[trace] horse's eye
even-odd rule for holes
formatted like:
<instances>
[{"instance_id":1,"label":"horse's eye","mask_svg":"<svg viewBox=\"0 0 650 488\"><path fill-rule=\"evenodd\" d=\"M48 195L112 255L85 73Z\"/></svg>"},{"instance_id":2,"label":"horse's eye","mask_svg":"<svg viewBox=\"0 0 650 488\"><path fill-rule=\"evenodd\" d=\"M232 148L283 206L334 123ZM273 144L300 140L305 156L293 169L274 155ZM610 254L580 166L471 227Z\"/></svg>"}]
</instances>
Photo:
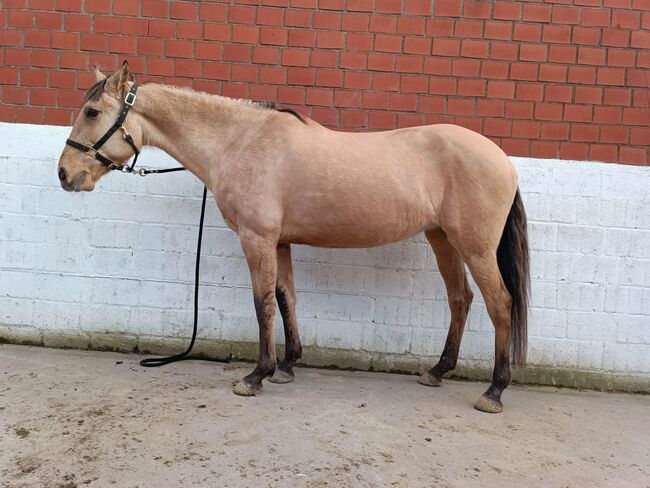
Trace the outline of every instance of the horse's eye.
<instances>
[{"instance_id":1,"label":"horse's eye","mask_svg":"<svg viewBox=\"0 0 650 488\"><path fill-rule=\"evenodd\" d=\"M95 109L91 108L88 108L86 111L86 116L89 118L96 118L99 113L99 111Z\"/></svg>"}]
</instances>

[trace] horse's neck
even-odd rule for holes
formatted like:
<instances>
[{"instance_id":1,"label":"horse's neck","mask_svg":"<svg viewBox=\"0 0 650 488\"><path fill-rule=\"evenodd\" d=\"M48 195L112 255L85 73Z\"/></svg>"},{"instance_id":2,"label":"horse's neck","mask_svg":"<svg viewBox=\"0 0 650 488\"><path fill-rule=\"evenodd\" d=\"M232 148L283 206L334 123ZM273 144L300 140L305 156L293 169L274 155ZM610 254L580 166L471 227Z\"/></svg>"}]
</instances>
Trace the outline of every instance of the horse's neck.
<instances>
[{"instance_id":1,"label":"horse's neck","mask_svg":"<svg viewBox=\"0 0 650 488\"><path fill-rule=\"evenodd\" d=\"M141 87L138 91L137 111L142 118L144 144L162 149L205 182L209 180L210 173L217 167L226 148L233 145L244 128L248 129L257 123L253 112L231 100L215 96L207 96L162 85L150 84Z\"/></svg>"}]
</instances>

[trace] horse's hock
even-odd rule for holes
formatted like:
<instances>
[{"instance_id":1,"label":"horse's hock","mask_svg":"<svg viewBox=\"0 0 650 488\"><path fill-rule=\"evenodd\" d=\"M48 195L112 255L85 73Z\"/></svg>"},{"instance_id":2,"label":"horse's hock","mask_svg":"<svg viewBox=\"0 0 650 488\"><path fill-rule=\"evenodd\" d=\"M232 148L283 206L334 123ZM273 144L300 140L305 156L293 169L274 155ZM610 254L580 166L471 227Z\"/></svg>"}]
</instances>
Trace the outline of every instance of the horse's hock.
<instances>
[{"instance_id":1,"label":"horse's hock","mask_svg":"<svg viewBox=\"0 0 650 488\"><path fill-rule=\"evenodd\" d=\"M68 129L3 124L2 166L0 172L4 195L1 295L3 314L0 336L4 341L54 346L168 353L182 350L191 324L191 285L200 185L188 175L150 179L109 177L92 197L73 198L60 191L51 165ZM529 367L514 372L516 380L535 383L647 391L650 366L647 297L649 178L647 168L515 158L529 220L532 254L532 298L529 331ZM299 324L304 348L303 363L351 368L415 372L429 366L441 351L449 318L445 293L430 251L421 236L405 242L371 250L322 250L298 247L294 252ZM221 221L214 206L209 206L204 266L199 346L213 353L235 352L238 357L254 359L257 329L252 312L248 274L236 237ZM493 336L480 295L476 295L466 328L457 375L486 379L491 363ZM165 158L145 153L143 165ZM19 141L38 139L42 144L26 146ZM122 205L115 205L117 192L121 192Z\"/></svg>"}]
</instances>

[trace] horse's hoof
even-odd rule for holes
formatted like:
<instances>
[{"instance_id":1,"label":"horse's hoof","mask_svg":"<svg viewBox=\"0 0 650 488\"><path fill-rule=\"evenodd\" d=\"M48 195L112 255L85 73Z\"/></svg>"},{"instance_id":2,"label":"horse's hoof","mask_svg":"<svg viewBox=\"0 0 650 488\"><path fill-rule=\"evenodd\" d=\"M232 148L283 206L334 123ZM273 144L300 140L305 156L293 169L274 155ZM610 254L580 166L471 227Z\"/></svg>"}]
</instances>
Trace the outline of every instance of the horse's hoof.
<instances>
[{"instance_id":1,"label":"horse's hoof","mask_svg":"<svg viewBox=\"0 0 650 488\"><path fill-rule=\"evenodd\" d=\"M503 409L503 406L500 400L495 400L486 396L487 395L482 395L474 405L474 408L482 412L491 413L501 413Z\"/></svg>"},{"instance_id":2,"label":"horse's hoof","mask_svg":"<svg viewBox=\"0 0 650 488\"><path fill-rule=\"evenodd\" d=\"M262 390L262 384L256 385L252 385L242 380L236 383L233 387L233 393L240 396L254 396Z\"/></svg>"},{"instance_id":3,"label":"horse's hoof","mask_svg":"<svg viewBox=\"0 0 650 488\"><path fill-rule=\"evenodd\" d=\"M276 368L274 375L268 379L269 382L277 384L284 384L292 382L294 379L294 374Z\"/></svg>"},{"instance_id":4,"label":"horse's hoof","mask_svg":"<svg viewBox=\"0 0 650 488\"><path fill-rule=\"evenodd\" d=\"M427 386L433 387L437 387L441 386L441 381L432 375L428 372L426 372L421 374L417 381L421 384Z\"/></svg>"}]
</instances>

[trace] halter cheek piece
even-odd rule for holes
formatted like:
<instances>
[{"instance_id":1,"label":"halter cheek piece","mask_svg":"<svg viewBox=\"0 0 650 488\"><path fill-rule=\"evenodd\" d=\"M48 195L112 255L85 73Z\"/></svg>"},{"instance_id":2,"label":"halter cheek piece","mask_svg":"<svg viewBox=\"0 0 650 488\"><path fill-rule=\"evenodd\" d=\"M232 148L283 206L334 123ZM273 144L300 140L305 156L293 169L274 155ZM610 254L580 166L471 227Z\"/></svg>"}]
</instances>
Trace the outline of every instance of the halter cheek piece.
<instances>
[{"instance_id":1,"label":"halter cheek piece","mask_svg":"<svg viewBox=\"0 0 650 488\"><path fill-rule=\"evenodd\" d=\"M138 85L133 83L124 100L124 106L120 114L115 122L99 140L92 146L85 145L68 138L66 144L87 154L92 157L111 170L118 170L125 173L138 174L142 176L152 173L162 173L186 170L182 167L166 169L143 169L135 170L134 168L140 153L134 142L132 137L124 126L125 119L129 111L136 101L136 93ZM128 164L120 165L115 163L100 153L99 150L110 138L118 129L123 131L123 138L131 147L134 151L135 157L130 167Z\"/></svg>"}]
</instances>

